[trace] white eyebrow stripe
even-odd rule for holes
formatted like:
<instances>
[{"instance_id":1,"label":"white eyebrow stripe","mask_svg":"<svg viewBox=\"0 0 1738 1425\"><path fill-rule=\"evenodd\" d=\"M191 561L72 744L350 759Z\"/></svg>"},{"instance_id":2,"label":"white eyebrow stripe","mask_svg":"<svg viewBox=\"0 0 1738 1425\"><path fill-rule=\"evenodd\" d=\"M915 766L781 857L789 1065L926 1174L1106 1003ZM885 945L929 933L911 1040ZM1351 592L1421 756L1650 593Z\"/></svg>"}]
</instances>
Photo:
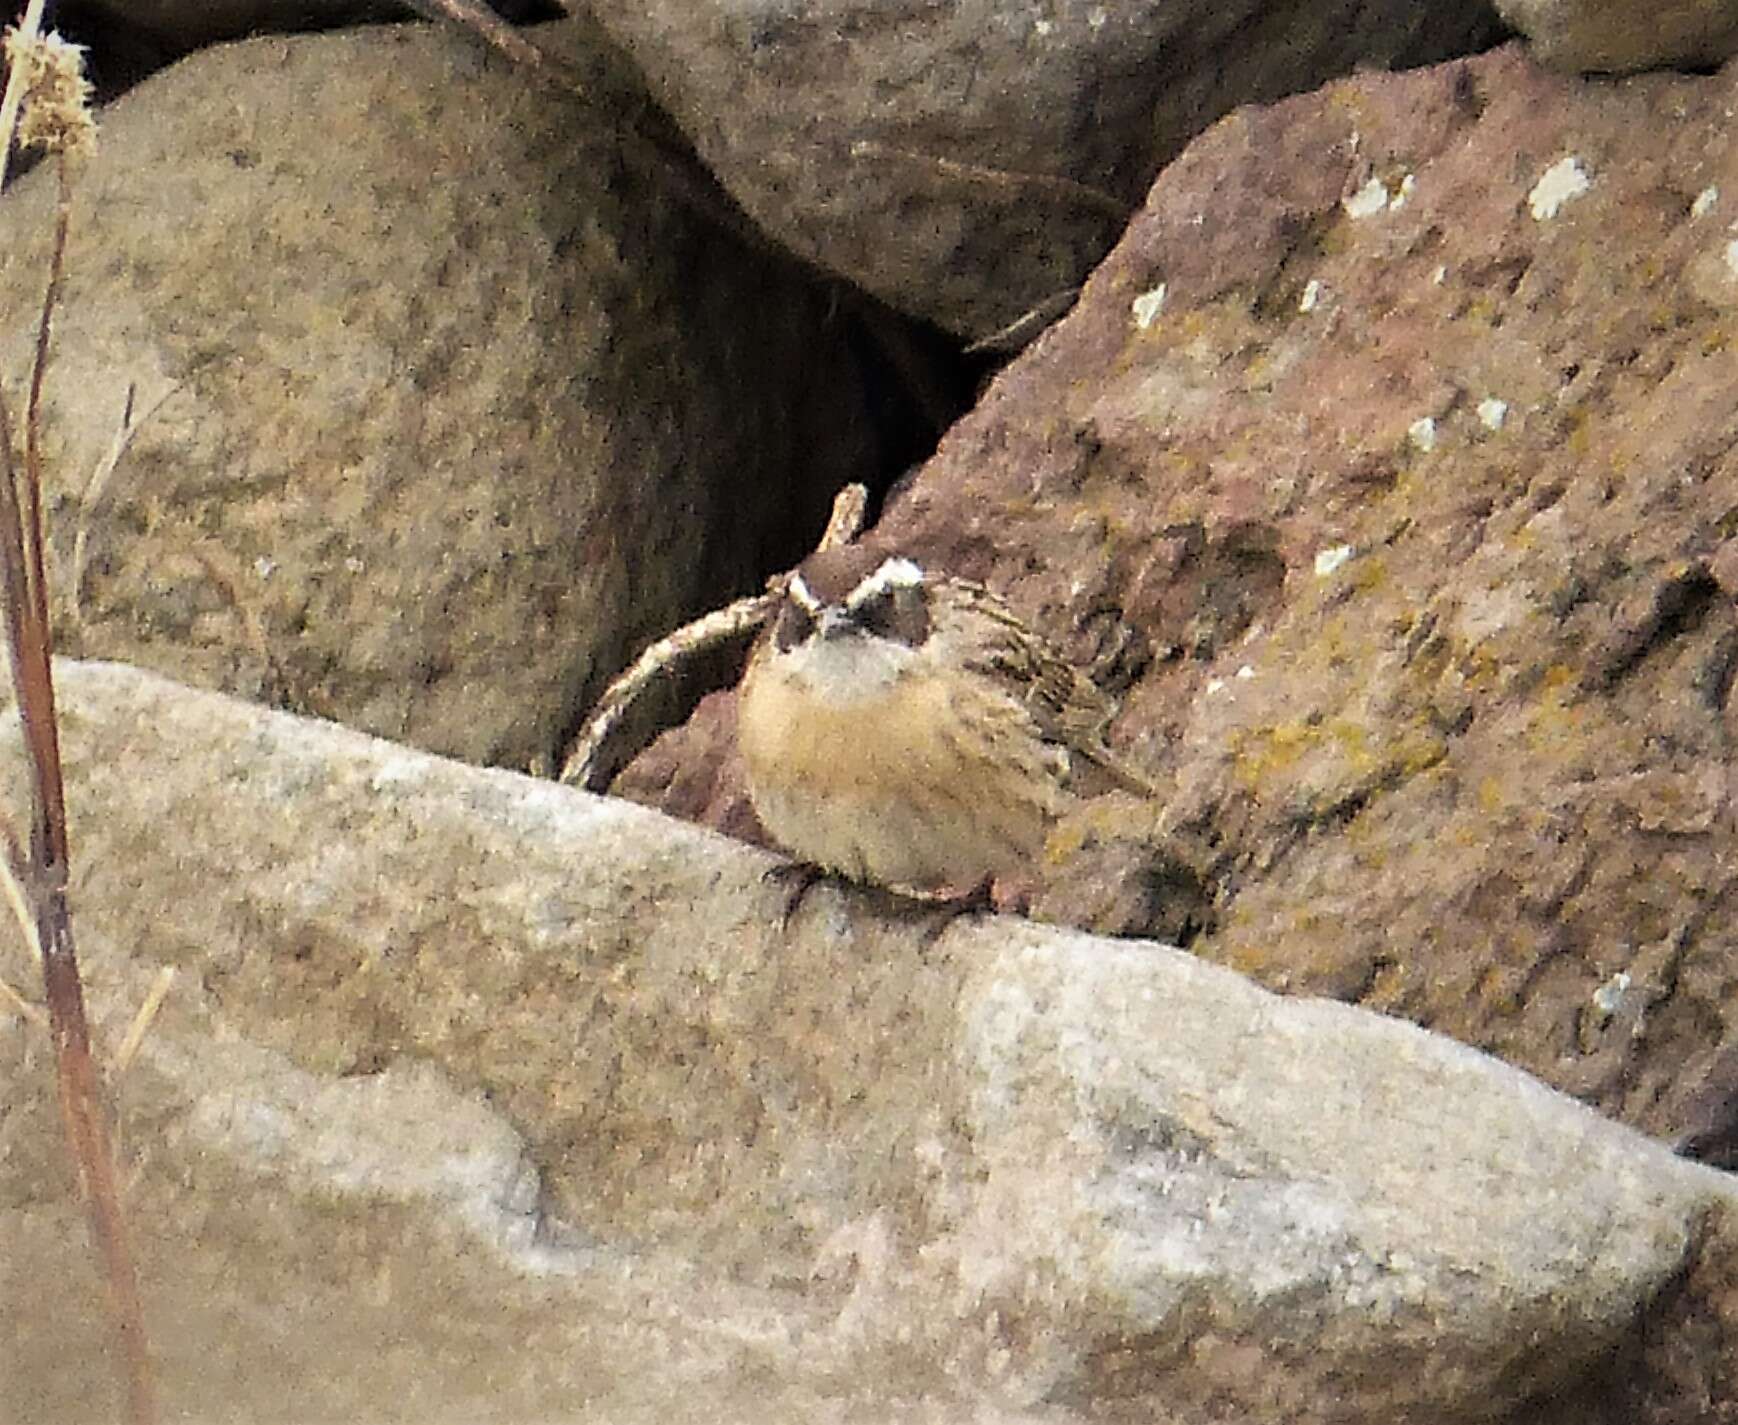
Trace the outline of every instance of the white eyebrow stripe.
<instances>
[{"instance_id":1,"label":"white eyebrow stripe","mask_svg":"<svg viewBox=\"0 0 1738 1425\"><path fill-rule=\"evenodd\" d=\"M809 588L799 572L790 579L787 591L792 599L811 615L819 615L822 605Z\"/></svg>"},{"instance_id":2,"label":"white eyebrow stripe","mask_svg":"<svg viewBox=\"0 0 1738 1425\"><path fill-rule=\"evenodd\" d=\"M851 591L845 601L846 607L853 610L891 589L918 587L924 582L924 571L912 560L902 557L894 557L886 560L867 578Z\"/></svg>"}]
</instances>

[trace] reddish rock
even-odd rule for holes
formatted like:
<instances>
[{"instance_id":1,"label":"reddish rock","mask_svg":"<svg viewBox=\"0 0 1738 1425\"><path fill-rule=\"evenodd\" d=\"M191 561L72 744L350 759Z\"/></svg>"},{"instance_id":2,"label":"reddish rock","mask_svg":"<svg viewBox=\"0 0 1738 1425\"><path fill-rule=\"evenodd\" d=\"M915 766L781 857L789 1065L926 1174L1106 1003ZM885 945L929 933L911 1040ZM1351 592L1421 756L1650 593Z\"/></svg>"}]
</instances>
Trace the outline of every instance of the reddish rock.
<instances>
[{"instance_id":1,"label":"reddish rock","mask_svg":"<svg viewBox=\"0 0 1738 1425\"><path fill-rule=\"evenodd\" d=\"M1355 999L1493 1050L1650 1131L1673 1134L1732 1017L1738 977L1731 924L1733 675L1738 659L1728 536L1738 527L1738 420L1730 345L1737 302L1738 157L1729 134L1738 73L1591 84L1542 72L1514 47L1414 74L1364 77L1221 122L1168 169L1073 314L1012 365L889 509L877 534L930 563L988 581L1081 661L1100 660L1128 693L1118 736L1173 788L1161 821L1203 848L1211 906L1192 948L1281 989ZM686 731L655 755L699 757Z\"/></svg>"}]
</instances>

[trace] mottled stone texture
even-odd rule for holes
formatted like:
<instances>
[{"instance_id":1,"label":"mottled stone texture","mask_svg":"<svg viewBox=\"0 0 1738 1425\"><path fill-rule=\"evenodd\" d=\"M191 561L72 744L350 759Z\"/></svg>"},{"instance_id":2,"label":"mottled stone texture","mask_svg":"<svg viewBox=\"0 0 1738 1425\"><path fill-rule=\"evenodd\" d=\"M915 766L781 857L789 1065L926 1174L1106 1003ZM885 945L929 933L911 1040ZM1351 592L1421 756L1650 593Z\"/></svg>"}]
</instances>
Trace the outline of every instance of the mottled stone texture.
<instances>
[{"instance_id":1,"label":"mottled stone texture","mask_svg":"<svg viewBox=\"0 0 1738 1425\"><path fill-rule=\"evenodd\" d=\"M1414 74L1364 77L1222 122L1171 166L1073 314L1011 367L890 507L875 538L1004 590L1023 614L1128 695L1117 737L1166 781L1161 830L1174 831L1208 908L1190 948L1281 990L1329 995L1409 1018L1496 1053L1651 1133L1711 1132L1697 1086L1738 1030L1732 851L1738 411L1730 397L1738 292L1738 158L1727 113L1738 101L1738 73L1589 83L1539 71L1518 47ZM1050 916L1138 932L1140 916L1103 920L1092 874L1072 864ZM650 751L629 784L675 761L708 765L687 734ZM739 814L728 774L685 808L710 819ZM1150 835L1150 817L1096 835L1113 848Z\"/></svg>"},{"instance_id":2,"label":"mottled stone texture","mask_svg":"<svg viewBox=\"0 0 1738 1425\"><path fill-rule=\"evenodd\" d=\"M1081 280L1119 235L1154 173L1206 125L1236 106L1304 90L1357 66L1405 66L1441 59L1489 43L1499 27L1485 4L1420 5L1387 0L1216 0L1212 2L1059 0L1041 5L985 0L937 5L910 0L823 0L796 6L777 0L592 0L590 7L647 75L654 92L743 207L784 245L910 313L970 339L983 338Z\"/></svg>"},{"instance_id":3,"label":"mottled stone texture","mask_svg":"<svg viewBox=\"0 0 1738 1425\"><path fill-rule=\"evenodd\" d=\"M1682 1160L1484 1055L1383 1016L1323 1001L1286 1000L1181 951L989 918L937 926L877 894L817 889L784 926L765 856L638 808L455 763L111 666L61 663L77 913L103 1044L112 1044L159 964L179 970L165 1010L118 1089L122 1149L169 1409L180 1419L812 1420L816 1418L1220 1421L1231 1411L1297 1421L1597 1421L1697 1419L1666 1406L1730 1375L1730 1178ZM1 1019L0 1338L8 1342L7 1418L90 1419L110 1384L68 1349L100 1340L100 1303L58 1141L43 1031ZM20 793L14 723L0 742L0 791Z\"/></svg>"},{"instance_id":4,"label":"mottled stone texture","mask_svg":"<svg viewBox=\"0 0 1738 1425\"><path fill-rule=\"evenodd\" d=\"M592 102L561 97L453 32L420 26L267 39L206 50L161 73L103 111L100 153L76 186L67 282L48 387L49 503L63 644L284 704L475 761L553 763L580 712L638 647L700 609L756 585L765 566L804 548L823 519L830 492L810 476L817 461L841 478L868 478L879 463L849 315L796 268L718 229L617 127L638 89L572 23L540 33L577 67ZM0 304L8 378L23 372L40 301L55 180L45 168L25 177L0 210ZM129 385L143 423L107 485L86 484L119 425Z\"/></svg>"},{"instance_id":5,"label":"mottled stone texture","mask_svg":"<svg viewBox=\"0 0 1738 1425\"><path fill-rule=\"evenodd\" d=\"M1542 62L1566 70L1620 73L1667 66L1692 67L1721 64L1738 50L1738 5L1731 0L1561 0L1495 0L1502 17L1528 38L1532 55Z\"/></svg>"}]
</instances>

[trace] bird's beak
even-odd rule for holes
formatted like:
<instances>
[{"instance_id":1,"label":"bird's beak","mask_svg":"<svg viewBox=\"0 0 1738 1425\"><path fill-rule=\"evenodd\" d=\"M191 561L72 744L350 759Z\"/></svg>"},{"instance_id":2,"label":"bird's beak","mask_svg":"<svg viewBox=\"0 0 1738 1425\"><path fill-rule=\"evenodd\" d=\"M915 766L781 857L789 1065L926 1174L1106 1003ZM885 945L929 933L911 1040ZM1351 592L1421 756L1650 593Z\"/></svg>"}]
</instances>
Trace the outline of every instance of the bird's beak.
<instances>
[{"instance_id":1,"label":"bird's beak","mask_svg":"<svg viewBox=\"0 0 1738 1425\"><path fill-rule=\"evenodd\" d=\"M847 612L842 609L834 607L826 607L819 615L818 630L823 639L835 639L856 631L856 625Z\"/></svg>"}]
</instances>

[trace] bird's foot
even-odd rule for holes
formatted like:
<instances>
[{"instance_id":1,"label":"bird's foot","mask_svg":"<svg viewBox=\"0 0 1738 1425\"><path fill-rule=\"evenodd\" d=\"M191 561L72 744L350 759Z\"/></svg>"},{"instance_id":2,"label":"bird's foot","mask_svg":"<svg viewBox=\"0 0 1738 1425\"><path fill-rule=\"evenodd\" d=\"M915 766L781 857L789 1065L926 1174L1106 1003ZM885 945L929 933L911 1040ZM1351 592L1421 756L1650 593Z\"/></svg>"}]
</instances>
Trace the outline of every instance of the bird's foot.
<instances>
[{"instance_id":1,"label":"bird's foot","mask_svg":"<svg viewBox=\"0 0 1738 1425\"><path fill-rule=\"evenodd\" d=\"M921 891L898 888L899 893L915 903L928 922L923 933L923 943L930 946L958 919L964 916L992 913L997 909L992 879L986 876L982 881L967 887L944 887Z\"/></svg>"},{"instance_id":2,"label":"bird's foot","mask_svg":"<svg viewBox=\"0 0 1738 1425\"><path fill-rule=\"evenodd\" d=\"M785 899L780 918L781 931L786 930L808 891L817 883L830 878L830 873L815 863L797 860L787 860L770 867L763 875L763 881L781 886L784 890Z\"/></svg>"}]
</instances>

